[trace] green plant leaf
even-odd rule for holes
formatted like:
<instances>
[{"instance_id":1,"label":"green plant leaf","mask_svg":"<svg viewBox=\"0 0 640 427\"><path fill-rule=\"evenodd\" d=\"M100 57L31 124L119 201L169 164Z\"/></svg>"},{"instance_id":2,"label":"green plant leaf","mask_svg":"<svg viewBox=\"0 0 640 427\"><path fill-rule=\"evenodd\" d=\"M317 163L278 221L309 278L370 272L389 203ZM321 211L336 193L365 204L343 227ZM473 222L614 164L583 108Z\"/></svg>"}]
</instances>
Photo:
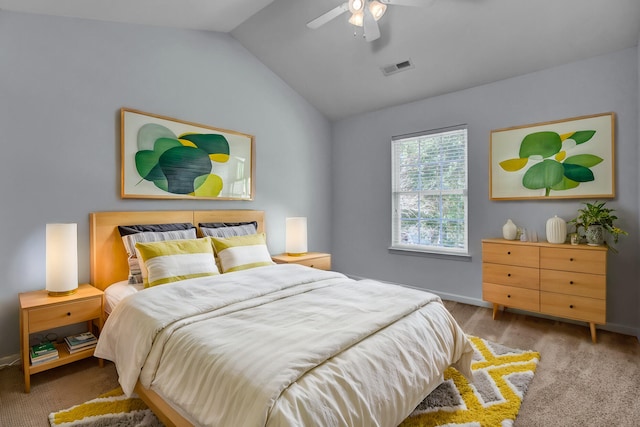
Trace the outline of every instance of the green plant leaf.
<instances>
[{"instance_id":1,"label":"green plant leaf","mask_svg":"<svg viewBox=\"0 0 640 427\"><path fill-rule=\"evenodd\" d=\"M525 136L520 146L519 155L520 158L527 158L533 155L539 155L545 158L551 157L560 151L562 146L562 142L559 133L546 131L544 132L537 132Z\"/></svg>"},{"instance_id":2,"label":"green plant leaf","mask_svg":"<svg viewBox=\"0 0 640 427\"><path fill-rule=\"evenodd\" d=\"M137 140L137 147L139 151L146 150L153 150L156 140L160 138L165 138L176 139L176 135L170 130L164 126L152 123L144 124L138 131Z\"/></svg>"},{"instance_id":3,"label":"green plant leaf","mask_svg":"<svg viewBox=\"0 0 640 427\"><path fill-rule=\"evenodd\" d=\"M208 155L205 151L198 148L183 146L179 146L166 151L159 157L159 164L162 171L167 180L168 186L168 191L175 194L189 194L194 192L195 188L195 181L197 177L211 173L212 164Z\"/></svg>"},{"instance_id":4,"label":"green plant leaf","mask_svg":"<svg viewBox=\"0 0 640 427\"><path fill-rule=\"evenodd\" d=\"M136 152L135 157L135 161L136 169L139 175L144 179L152 181L158 178L158 173L163 177L161 170L154 170L158 165L159 156L157 152L149 150L144 150Z\"/></svg>"},{"instance_id":5,"label":"green plant leaf","mask_svg":"<svg viewBox=\"0 0 640 427\"><path fill-rule=\"evenodd\" d=\"M586 130L588 131L578 131L574 133L566 139L571 139L575 141L577 145L581 144L590 140L596 132L597 131L590 130Z\"/></svg>"},{"instance_id":6,"label":"green plant leaf","mask_svg":"<svg viewBox=\"0 0 640 427\"><path fill-rule=\"evenodd\" d=\"M230 153L229 144L227 140L223 135L217 134L204 134L193 133L187 134L180 135L179 139L184 139L192 142L199 148L210 154L220 154L229 155Z\"/></svg>"},{"instance_id":7,"label":"green plant leaf","mask_svg":"<svg viewBox=\"0 0 640 427\"><path fill-rule=\"evenodd\" d=\"M589 154L582 154L578 155L572 156L565 159L564 164L568 164L579 165L585 167L592 167L602 162L603 160L601 157Z\"/></svg>"},{"instance_id":8,"label":"green plant leaf","mask_svg":"<svg viewBox=\"0 0 640 427\"><path fill-rule=\"evenodd\" d=\"M166 151L171 148L183 146L178 139L172 138L158 138L154 144L154 150L159 156Z\"/></svg>"},{"instance_id":9,"label":"green plant leaf","mask_svg":"<svg viewBox=\"0 0 640 427\"><path fill-rule=\"evenodd\" d=\"M535 189L550 188L562 181L564 174L564 168L562 164L554 160L547 159L530 167L525 174L522 182L524 187L530 189Z\"/></svg>"},{"instance_id":10,"label":"green plant leaf","mask_svg":"<svg viewBox=\"0 0 640 427\"><path fill-rule=\"evenodd\" d=\"M590 169L583 166L572 164L564 164L564 175L568 178L574 181L579 182L585 182L594 181L594 174Z\"/></svg>"},{"instance_id":11,"label":"green plant leaf","mask_svg":"<svg viewBox=\"0 0 640 427\"><path fill-rule=\"evenodd\" d=\"M566 190L578 187L580 183L572 180L564 176L561 182L551 187L551 189L555 191L559 191Z\"/></svg>"}]
</instances>

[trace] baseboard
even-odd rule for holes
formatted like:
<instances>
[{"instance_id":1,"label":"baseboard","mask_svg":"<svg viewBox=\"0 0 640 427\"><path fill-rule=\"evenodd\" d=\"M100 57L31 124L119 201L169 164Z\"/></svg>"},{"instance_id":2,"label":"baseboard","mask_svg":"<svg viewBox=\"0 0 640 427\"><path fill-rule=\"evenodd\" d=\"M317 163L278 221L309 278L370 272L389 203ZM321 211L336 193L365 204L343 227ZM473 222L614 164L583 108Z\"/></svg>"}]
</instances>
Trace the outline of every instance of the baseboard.
<instances>
[{"instance_id":1,"label":"baseboard","mask_svg":"<svg viewBox=\"0 0 640 427\"><path fill-rule=\"evenodd\" d=\"M434 293L444 300L453 301L475 306L492 308L492 304L480 299L428 289L418 287L394 282L378 280L378 281L423 291ZM608 323L604 325L597 325L597 329L618 333L625 335L636 336L640 342L640 329L625 325L614 323ZM509 311L520 314L528 315L553 320L558 320L559 318L538 313L515 309L510 308ZM560 319L564 322L578 324L585 324L585 322L575 321L568 319ZM351 275L347 276L357 280L363 280L369 278ZM377 279L368 279L372 281Z\"/></svg>"}]
</instances>

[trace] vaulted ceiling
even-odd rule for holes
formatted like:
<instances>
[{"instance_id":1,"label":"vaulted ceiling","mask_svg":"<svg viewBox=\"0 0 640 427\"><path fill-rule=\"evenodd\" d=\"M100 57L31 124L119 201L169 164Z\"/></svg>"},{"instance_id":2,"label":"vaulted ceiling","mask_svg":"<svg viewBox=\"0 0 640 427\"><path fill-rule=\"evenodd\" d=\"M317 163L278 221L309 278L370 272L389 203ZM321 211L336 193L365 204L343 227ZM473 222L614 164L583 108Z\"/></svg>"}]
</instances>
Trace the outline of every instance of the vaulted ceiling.
<instances>
[{"instance_id":1,"label":"vaulted ceiling","mask_svg":"<svg viewBox=\"0 0 640 427\"><path fill-rule=\"evenodd\" d=\"M362 37L362 29L347 23L349 13L342 14L316 30L308 29L306 23L341 4L344 0L68 0L0 0L0 9L99 20L227 32L331 120L471 87L635 46L640 36L640 0L422 0L426 7L389 6L379 22L381 38L369 43ZM411 66L399 73L385 76L380 68L410 60Z\"/></svg>"}]
</instances>

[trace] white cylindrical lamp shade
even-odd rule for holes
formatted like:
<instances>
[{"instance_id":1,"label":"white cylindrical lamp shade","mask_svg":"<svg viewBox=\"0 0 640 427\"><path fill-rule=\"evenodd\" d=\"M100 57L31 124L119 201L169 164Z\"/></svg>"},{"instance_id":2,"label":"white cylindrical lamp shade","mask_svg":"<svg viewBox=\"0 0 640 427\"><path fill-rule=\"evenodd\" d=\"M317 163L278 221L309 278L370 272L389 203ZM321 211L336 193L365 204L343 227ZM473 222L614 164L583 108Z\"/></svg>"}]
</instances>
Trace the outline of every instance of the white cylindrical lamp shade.
<instances>
[{"instance_id":1,"label":"white cylindrical lamp shade","mask_svg":"<svg viewBox=\"0 0 640 427\"><path fill-rule=\"evenodd\" d=\"M292 256L307 254L307 217L292 217L290 218L286 218L286 253Z\"/></svg>"},{"instance_id":2,"label":"white cylindrical lamp shade","mask_svg":"<svg viewBox=\"0 0 640 427\"><path fill-rule=\"evenodd\" d=\"M69 295L77 291L78 285L77 235L77 224L74 223L70 224L46 224L46 289L50 295L55 296Z\"/></svg>"}]
</instances>

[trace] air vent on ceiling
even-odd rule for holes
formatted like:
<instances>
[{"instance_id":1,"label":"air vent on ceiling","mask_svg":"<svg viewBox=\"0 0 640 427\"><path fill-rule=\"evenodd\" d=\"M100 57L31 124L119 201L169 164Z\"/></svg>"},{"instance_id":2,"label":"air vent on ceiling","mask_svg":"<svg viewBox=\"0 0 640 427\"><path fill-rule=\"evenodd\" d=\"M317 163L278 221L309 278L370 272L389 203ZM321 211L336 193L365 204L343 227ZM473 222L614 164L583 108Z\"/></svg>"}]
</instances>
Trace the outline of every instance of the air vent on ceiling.
<instances>
[{"instance_id":1,"label":"air vent on ceiling","mask_svg":"<svg viewBox=\"0 0 640 427\"><path fill-rule=\"evenodd\" d=\"M381 67L381 69L384 75L387 76L403 71L414 68L414 66L410 59L393 64L392 64Z\"/></svg>"}]
</instances>

